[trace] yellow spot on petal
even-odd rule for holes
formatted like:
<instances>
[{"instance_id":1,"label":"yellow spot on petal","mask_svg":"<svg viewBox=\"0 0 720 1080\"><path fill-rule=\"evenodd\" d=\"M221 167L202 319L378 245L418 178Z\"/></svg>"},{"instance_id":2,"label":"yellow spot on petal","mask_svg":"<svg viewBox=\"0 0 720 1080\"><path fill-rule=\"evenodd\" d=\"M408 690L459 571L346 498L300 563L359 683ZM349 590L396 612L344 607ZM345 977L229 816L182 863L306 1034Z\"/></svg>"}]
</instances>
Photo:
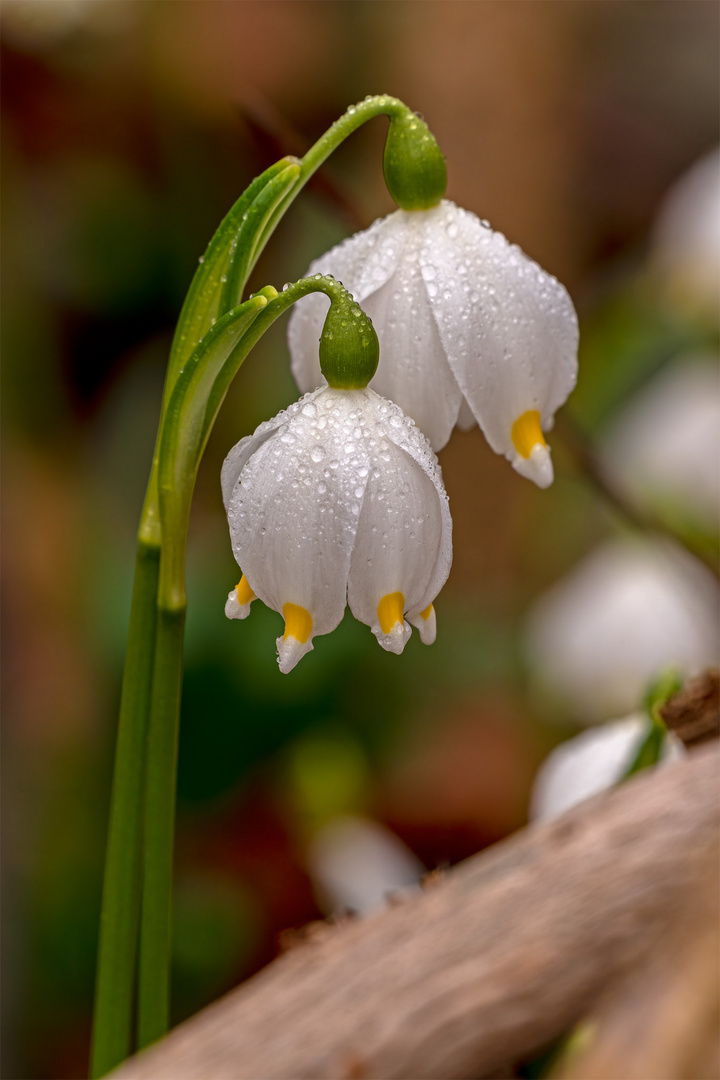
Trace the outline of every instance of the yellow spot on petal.
<instances>
[{"instance_id":1,"label":"yellow spot on petal","mask_svg":"<svg viewBox=\"0 0 720 1080\"><path fill-rule=\"evenodd\" d=\"M302 644L307 641L312 631L313 621L309 612L301 606L290 603L286 603L283 607L283 616L285 620L285 628L283 637L285 641L288 637L292 637Z\"/></svg>"},{"instance_id":2,"label":"yellow spot on petal","mask_svg":"<svg viewBox=\"0 0 720 1080\"><path fill-rule=\"evenodd\" d=\"M238 602L241 606L245 606L257 597L249 585L244 574L243 574L240 581L236 587L236 594Z\"/></svg>"},{"instance_id":3,"label":"yellow spot on petal","mask_svg":"<svg viewBox=\"0 0 720 1080\"><path fill-rule=\"evenodd\" d=\"M543 446L547 445L540 426L540 413L536 410L525 411L514 423L511 432L512 441L520 456L526 459L530 457L533 447L538 444Z\"/></svg>"},{"instance_id":4,"label":"yellow spot on petal","mask_svg":"<svg viewBox=\"0 0 720 1080\"><path fill-rule=\"evenodd\" d=\"M403 620L404 606L404 595L400 592L396 592L384 596L378 605L377 612L380 625L383 633L388 634L399 621L402 625Z\"/></svg>"},{"instance_id":5,"label":"yellow spot on petal","mask_svg":"<svg viewBox=\"0 0 720 1080\"><path fill-rule=\"evenodd\" d=\"M429 606L420 613L420 617L425 621L429 618L433 611L433 606L432 602Z\"/></svg>"}]
</instances>

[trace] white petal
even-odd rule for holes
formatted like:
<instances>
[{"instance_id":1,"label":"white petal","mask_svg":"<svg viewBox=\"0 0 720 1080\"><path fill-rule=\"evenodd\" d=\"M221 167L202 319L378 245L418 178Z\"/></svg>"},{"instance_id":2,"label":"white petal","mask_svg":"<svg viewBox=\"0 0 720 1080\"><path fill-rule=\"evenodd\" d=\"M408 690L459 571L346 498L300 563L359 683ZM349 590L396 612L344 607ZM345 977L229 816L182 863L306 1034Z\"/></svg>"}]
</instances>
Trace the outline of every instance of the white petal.
<instances>
[{"instance_id":1,"label":"white petal","mask_svg":"<svg viewBox=\"0 0 720 1080\"><path fill-rule=\"evenodd\" d=\"M458 416L462 395L447 362L417 258L413 260L405 259L401 261L396 272L384 286L363 300L363 307L372 320L380 341L380 358L377 372L369 385L375 392L397 403L406 414L414 419L435 450L442 448L448 441ZM414 234L408 229L407 241L413 241Z\"/></svg>"},{"instance_id":2,"label":"white petal","mask_svg":"<svg viewBox=\"0 0 720 1080\"><path fill-rule=\"evenodd\" d=\"M240 604L237 595L237 588L234 588L228 595L225 607L225 614L227 618L234 619L246 619L250 613L252 603Z\"/></svg>"},{"instance_id":3,"label":"white petal","mask_svg":"<svg viewBox=\"0 0 720 1080\"><path fill-rule=\"evenodd\" d=\"M512 465L519 474L533 481L541 488L547 488L552 484L554 475L549 446L538 443L533 446L529 457L525 458L516 452L510 458Z\"/></svg>"},{"instance_id":4,"label":"white petal","mask_svg":"<svg viewBox=\"0 0 720 1080\"><path fill-rule=\"evenodd\" d=\"M312 619L312 636L330 632L341 621L346 601L346 588L350 559L370 465L359 427L358 392L335 391L325 388L288 410L288 418L249 459L231 497L228 515L234 554L253 590L265 604L280 612L288 602L308 610ZM295 650L287 638L283 652Z\"/></svg>"},{"instance_id":5,"label":"white petal","mask_svg":"<svg viewBox=\"0 0 720 1080\"><path fill-rule=\"evenodd\" d=\"M531 820L545 820L556 817L573 806L619 782L627 774L651 728L650 719L642 715L633 715L588 730L556 747L546 759L538 772L532 790L530 812ZM679 760L687 753L678 738L669 733L664 740L661 760L668 763Z\"/></svg>"},{"instance_id":6,"label":"white petal","mask_svg":"<svg viewBox=\"0 0 720 1080\"><path fill-rule=\"evenodd\" d=\"M462 397L457 423L457 427L462 431L466 431L472 429L477 423L474 415L466 399Z\"/></svg>"},{"instance_id":7,"label":"white petal","mask_svg":"<svg viewBox=\"0 0 720 1080\"><path fill-rule=\"evenodd\" d=\"M276 644L278 656L278 663L280 670L283 674L288 674L297 664L303 656L314 649L311 636L306 642L302 643L292 636L285 638L282 635L276 639Z\"/></svg>"},{"instance_id":8,"label":"white petal","mask_svg":"<svg viewBox=\"0 0 720 1080\"><path fill-rule=\"evenodd\" d=\"M427 595L434 586L439 557L445 537L445 503L439 496L434 479L413 456L395 442L381 434L371 464L371 472L360 517L348 582L348 601L355 617L369 625L384 648L397 652L401 652L411 632L407 622L398 620L388 633L380 625L378 606L385 596L401 593L404 599L403 610L414 614L426 608L433 598ZM400 410L388 403L384 407L388 409L388 432L397 432L397 438L410 442ZM398 423L397 430L391 426L393 419ZM433 458L425 442L427 457ZM417 441L417 428L411 429Z\"/></svg>"},{"instance_id":9,"label":"white petal","mask_svg":"<svg viewBox=\"0 0 720 1080\"><path fill-rule=\"evenodd\" d=\"M425 610L434 600L447 580L452 564L452 522L447 495L443 483L441 470L436 457L423 433L391 402L386 402L389 420L387 432L391 441L413 458L433 484L437 495L441 521L441 534L434 566L424 593L413 600L406 596L409 621L413 622L415 615Z\"/></svg>"},{"instance_id":10,"label":"white petal","mask_svg":"<svg viewBox=\"0 0 720 1080\"><path fill-rule=\"evenodd\" d=\"M383 650L399 655L403 652L405 646L411 635L412 631L410 626L407 621L397 622L388 633L384 633L378 622L376 616L376 623L371 628Z\"/></svg>"},{"instance_id":11,"label":"white petal","mask_svg":"<svg viewBox=\"0 0 720 1080\"><path fill-rule=\"evenodd\" d=\"M249 459L280 426L292 418L307 401L313 401L319 390L315 393L292 404L287 410L283 410L273 418L260 424L252 435L242 439L232 448L224 460L221 472L221 485L224 505L227 512L232 493L242 470Z\"/></svg>"},{"instance_id":12,"label":"white petal","mask_svg":"<svg viewBox=\"0 0 720 1080\"><path fill-rule=\"evenodd\" d=\"M383 286L393 273L397 264L399 249L395 238L399 211L375 222L371 227L352 236L310 264L305 276L310 277L317 273L335 276L359 303L374 291ZM291 355L291 369L299 389L305 392L325 383L320 370L318 343L329 305L328 297L314 292L295 304L288 325L288 343Z\"/></svg>"},{"instance_id":13,"label":"white petal","mask_svg":"<svg viewBox=\"0 0 720 1080\"><path fill-rule=\"evenodd\" d=\"M409 619L410 623L418 630L422 643L428 645L433 644L436 639L437 627L436 612L432 604L426 617L421 613Z\"/></svg>"},{"instance_id":14,"label":"white petal","mask_svg":"<svg viewBox=\"0 0 720 1080\"><path fill-rule=\"evenodd\" d=\"M492 448L512 460L517 456L511 437L512 423L527 411L540 411L542 430L549 430L554 414L569 394L576 382L578 327L573 305L563 286L499 233L483 225L475 215L443 201L423 253L423 273L433 300L433 308L448 361L461 389ZM540 478L547 470L539 469Z\"/></svg>"}]
</instances>

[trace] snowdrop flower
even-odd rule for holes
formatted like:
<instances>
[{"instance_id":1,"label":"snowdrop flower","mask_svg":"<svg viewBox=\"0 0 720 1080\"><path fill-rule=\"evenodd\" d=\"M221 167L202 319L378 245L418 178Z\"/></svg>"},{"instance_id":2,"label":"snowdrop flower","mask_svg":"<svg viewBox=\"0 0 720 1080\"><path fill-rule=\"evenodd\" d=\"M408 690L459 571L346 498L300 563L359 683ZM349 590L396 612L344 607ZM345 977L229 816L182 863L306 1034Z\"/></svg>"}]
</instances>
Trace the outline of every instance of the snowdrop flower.
<instances>
[{"instance_id":1,"label":"snowdrop flower","mask_svg":"<svg viewBox=\"0 0 720 1080\"><path fill-rule=\"evenodd\" d=\"M671 301L698 314L705 314L716 324L718 316L718 296L720 288L720 148L715 150L697 162L672 186L660 209L651 241L650 266L665 287Z\"/></svg>"},{"instance_id":2,"label":"snowdrop flower","mask_svg":"<svg viewBox=\"0 0 720 1080\"><path fill-rule=\"evenodd\" d=\"M325 386L309 394L237 443L224 462L221 480L234 554L244 573L238 586L229 595L225 613L231 618L246 618L255 595L285 618L285 631L277 640L280 670L288 673L313 646L314 636L331 632L342 619L347 601L355 617L370 626L384 650L401 653L415 625L424 643L434 641L436 624L433 602L448 575L451 563L451 520L439 466L425 437L400 408L368 389L339 389Z\"/></svg>"},{"instance_id":3,"label":"snowdrop flower","mask_svg":"<svg viewBox=\"0 0 720 1080\"><path fill-rule=\"evenodd\" d=\"M603 466L615 484L642 505L681 513L686 520L717 533L720 516L720 378L718 374L718 356L685 358L658 374L622 412L607 433L601 449Z\"/></svg>"},{"instance_id":4,"label":"snowdrop flower","mask_svg":"<svg viewBox=\"0 0 720 1080\"><path fill-rule=\"evenodd\" d=\"M379 393L397 402L427 435L435 451L445 446L456 423L469 428L476 419L494 451L506 456L518 472L546 488L554 479L550 453L543 434L552 427L554 414L567 398L576 381L578 329L575 311L565 288L514 245L472 214L444 200L427 210L397 211L350 238L311 264L308 273L332 274L350 290L373 320L382 347L383 365L370 385ZM288 331L293 373L300 389L307 392L322 383L317 344L327 304L320 295L314 295L294 310Z\"/></svg>"},{"instance_id":5,"label":"snowdrop flower","mask_svg":"<svg viewBox=\"0 0 720 1080\"><path fill-rule=\"evenodd\" d=\"M530 803L530 819L536 821L554 818L581 802L619 782L628 773L652 727L652 722L648 716L634 714L622 719L591 728L557 746L544 761L534 781ZM683 743L669 731L664 738L661 762L668 764L682 759L686 754Z\"/></svg>"},{"instance_id":6,"label":"snowdrop flower","mask_svg":"<svg viewBox=\"0 0 720 1080\"><path fill-rule=\"evenodd\" d=\"M310 843L306 857L306 864L320 906L329 914L341 910L350 910L361 916L387 904L388 896L400 890L406 891L417 888L426 870L415 856L395 834L375 821L357 816L334 817L319 830Z\"/></svg>"},{"instance_id":7,"label":"snowdrop flower","mask_svg":"<svg viewBox=\"0 0 720 1080\"><path fill-rule=\"evenodd\" d=\"M570 703L580 721L590 722L635 710L651 680L670 665L689 676L717 663L720 634L717 584L708 570L682 550L669 543L612 541L591 553L578 567L541 597L529 615L525 643L537 681Z\"/></svg>"}]
</instances>

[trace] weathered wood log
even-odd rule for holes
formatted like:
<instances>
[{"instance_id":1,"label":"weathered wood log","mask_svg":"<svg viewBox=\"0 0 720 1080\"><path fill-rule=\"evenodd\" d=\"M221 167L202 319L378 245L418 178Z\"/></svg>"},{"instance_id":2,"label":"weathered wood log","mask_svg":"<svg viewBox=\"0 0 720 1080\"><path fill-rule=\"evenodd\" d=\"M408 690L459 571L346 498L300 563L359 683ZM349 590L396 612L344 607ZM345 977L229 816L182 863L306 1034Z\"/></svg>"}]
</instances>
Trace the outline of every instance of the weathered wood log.
<instances>
[{"instance_id":1,"label":"weathered wood log","mask_svg":"<svg viewBox=\"0 0 720 1080\"><path fill-rule=\"evenodd\" d=\"M121 1066L112 1076L124 1080L337 1080L341 1078L461 1078L498 1075L494 1070L530 1054L557 1037L593 1009L610 983L637 967L687 909L695 882L717 872L719 820L718 744L693 750L686 761L647 773L580 806L552 822L531 827L458 866L427 890L363 920L332 927L277 959L257 975L173 1031L164 1041Z\"/></svg>"}]
</instances>

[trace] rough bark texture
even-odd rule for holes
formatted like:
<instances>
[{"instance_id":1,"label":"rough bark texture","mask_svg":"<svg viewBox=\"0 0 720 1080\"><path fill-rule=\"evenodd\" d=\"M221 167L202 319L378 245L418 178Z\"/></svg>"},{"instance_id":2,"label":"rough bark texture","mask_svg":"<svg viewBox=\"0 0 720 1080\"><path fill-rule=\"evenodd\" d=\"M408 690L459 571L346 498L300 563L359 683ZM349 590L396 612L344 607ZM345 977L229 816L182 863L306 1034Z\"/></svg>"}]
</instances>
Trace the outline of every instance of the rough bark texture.
<instances>
[{"instance_id":1,"label":"rough bark texture","mask_svg":"<svg viewBox=\"0 0 720 1080\"><path fill-rule=\"evenodd\" d=\"M720 671L712 668L690 682L660 710L664 723L689 747L716 739L720 734Z\"/></svg>"},{"instance_id":2,"label":"rough bark texture","mask_svg":"<svg viewBox=\"0 0 720 1080\"><path fill-rule=\"evenodd\" d=\"M717 746L697 748L683 763L645 774L574 809L552 823L531 827L460 865L423 892L366 919L326 929L172 1032L162 1043L130 1061L112 1075L123 1080L335 1080L339 1078L463 1078L490 1076L548 1043L600 1005L610 986L645 968L655 946L685 922L701 882L704 899L697 914L703 934L717 912L718 830L718 755ZM704 950L695 943L683 955L688 981ZM679 1006L660 1002L653 1016L660 1023ZM707 975L704 992L711 997L718 992ZM582 1077L599 1077L591 1061Z\"/></svg>"}]
</instances>

